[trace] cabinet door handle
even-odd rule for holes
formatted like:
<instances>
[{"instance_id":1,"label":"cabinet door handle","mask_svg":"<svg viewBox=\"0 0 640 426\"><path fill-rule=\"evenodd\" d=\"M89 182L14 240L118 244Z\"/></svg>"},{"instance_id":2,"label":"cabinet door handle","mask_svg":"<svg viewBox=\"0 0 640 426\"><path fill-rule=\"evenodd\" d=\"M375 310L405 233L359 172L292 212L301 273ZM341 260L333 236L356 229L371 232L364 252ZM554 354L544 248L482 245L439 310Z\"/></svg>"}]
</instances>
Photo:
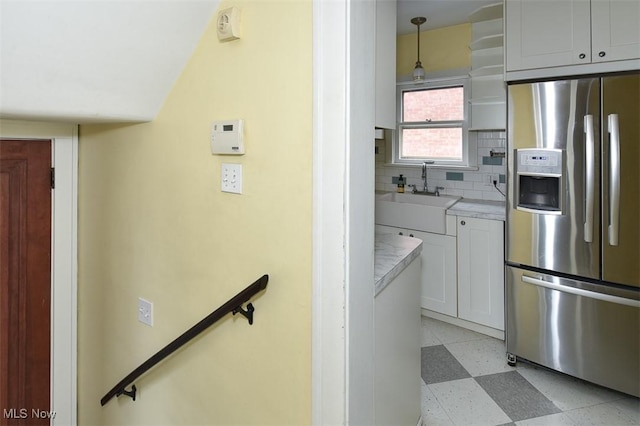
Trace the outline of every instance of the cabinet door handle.
<instances>
[{"instance_id":1,"label":"cabinet door handle","mask_svg":"<svg viewBox=\"0 0 640 426\"><path fill-rule=\"evenodd\" d=\"M403 232L399 232L399 236L400 234L401 236L404 235Z\"/></svg>"},{"instance_id":2,"label":"cabinet door handle","mask_svg":"<svg viewBox=\"0 0 640 426\"><path fill-rule=\"evenodd\" d=\"M410 237L414 237L414 234L409 234Z\"/></svg>"},{"instance_id":3,"label":"cabinet door handle","mask_svg":"<svg viewBox=\"0 0 640 426\"><path fill-rule=\"evenodd\" d=\"M464 220L459 223L463 226L467 224L466 223Z\"/></svg>"},{"instance_id":4,"label":"cabinet door handle","mask_svg":"<svg viewBox=\"0 0 640 426\"><path fill-rule=\"evenodd\" d=\"M585 59L586 55L584 53L580 53L579 55L579 59Z\"/></svg>"},{"instance_id":5,"label":"cabinet door handle","mask_svg":"<svg viewBox=\"0 0 640 426\"><path fill-rule=\"evenodd\" d=\"M599 57L603 57L607 54L603 51L601 51L598 53Z\"/></svg>"}]
</instances>

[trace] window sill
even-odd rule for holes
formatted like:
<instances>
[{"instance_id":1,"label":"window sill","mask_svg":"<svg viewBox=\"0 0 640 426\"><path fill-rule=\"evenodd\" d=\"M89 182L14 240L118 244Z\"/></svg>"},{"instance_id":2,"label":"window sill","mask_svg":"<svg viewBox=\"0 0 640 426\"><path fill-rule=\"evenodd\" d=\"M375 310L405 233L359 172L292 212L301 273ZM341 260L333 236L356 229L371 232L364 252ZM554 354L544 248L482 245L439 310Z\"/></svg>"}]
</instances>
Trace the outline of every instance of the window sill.
<instances>
[{"instance_id":1,"label":"window sill","mask_svg":"<svg viewBox=\"0 0 640 426\"><path fill-rule=\"evenodd\" d=\"M467 171L475 171L479 170L479 166L453 166L447 165L429 164L427 169L442 169L446 170ZM381 164L385 167L404 168L422 168L422 164L417 164L395 163L387 163L389 162Z\"/></svg>"}]
</instances>

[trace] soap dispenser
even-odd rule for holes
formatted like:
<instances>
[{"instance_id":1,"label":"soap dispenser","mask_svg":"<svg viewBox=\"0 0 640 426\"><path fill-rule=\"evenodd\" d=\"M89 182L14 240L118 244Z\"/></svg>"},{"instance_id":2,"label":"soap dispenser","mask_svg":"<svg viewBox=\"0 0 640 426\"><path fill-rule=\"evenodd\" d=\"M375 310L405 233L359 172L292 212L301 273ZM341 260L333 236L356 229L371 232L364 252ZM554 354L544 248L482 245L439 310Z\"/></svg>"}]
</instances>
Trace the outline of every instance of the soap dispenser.
<instances>
[{"instance_id":1,"label":"soap dispenser","mask_svg":"<svg viewBox=\"0 0 640 426\"><path fill-rule=\"evenodd\" d=\"M397 192L400 193L404 193L405 180L402 174L399 175L397 186Z\"/></svg>"}]
</instances>

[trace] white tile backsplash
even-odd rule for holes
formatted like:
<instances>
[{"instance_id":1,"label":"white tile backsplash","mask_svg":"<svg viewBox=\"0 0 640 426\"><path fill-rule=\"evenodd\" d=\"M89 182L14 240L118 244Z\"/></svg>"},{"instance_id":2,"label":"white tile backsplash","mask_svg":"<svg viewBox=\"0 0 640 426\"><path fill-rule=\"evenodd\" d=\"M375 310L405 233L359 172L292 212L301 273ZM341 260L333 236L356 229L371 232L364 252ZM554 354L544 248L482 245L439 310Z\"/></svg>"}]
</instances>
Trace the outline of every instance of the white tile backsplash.
<instances>
[{"instance_id":1,"label":"white tile backsplash","mask_svg":"<svg viewBox=\"0 0 640 426\"><path fill-rule=\"evenodd\" d=\"M504 153L506 145L506 133L502 131L479 131L477 135L478 157L478 171L459 171L455 169L429 169L428 174L429 191L433 191L437 185L446 188L440 193L476 199L504 201L505 197L501 194L491 185L485 185L491 175L502 176L502 180L506 182L506 158L489 157L491 150ZM392 177L402 175L406 177L408 185L416 185L420 190L422 187L421 166L411 167L386 165L386 144L384 140L376 140L376 146L378 150L376 156L376 172L375 189L383 191L396 191L398 186L392 183ZM463 180L451 180L455 176L450 173L463 174ZM483 161L501 161L502 165L483 164ZM506 191L506 183L498 183L498 187L504 194ZM448 172L450 179L446 179Z\"/></svg>"}]
</instances>

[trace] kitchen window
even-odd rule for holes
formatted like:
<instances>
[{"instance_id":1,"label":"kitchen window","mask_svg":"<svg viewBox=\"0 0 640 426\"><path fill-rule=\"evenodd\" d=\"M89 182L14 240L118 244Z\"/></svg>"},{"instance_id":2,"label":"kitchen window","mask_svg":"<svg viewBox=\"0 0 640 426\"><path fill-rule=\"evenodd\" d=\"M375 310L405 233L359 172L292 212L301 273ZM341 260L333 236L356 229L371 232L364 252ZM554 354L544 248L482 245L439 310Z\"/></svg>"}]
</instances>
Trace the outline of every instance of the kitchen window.
<instances>
[{"instance_id":1,"label":"kitchen window","mask_svg":"<svg viewBox=\"0 0 640 426\"><path fill-rule=\"evenodd\" d=\"M394 164L421 164L427 160L435 165L454 167L467 167L475 165L467 135L468 98L467 93L467 79L456 79L423 84L419 86L398 86L398 130L394 146Z\"/></svg>"}]
</instances>

